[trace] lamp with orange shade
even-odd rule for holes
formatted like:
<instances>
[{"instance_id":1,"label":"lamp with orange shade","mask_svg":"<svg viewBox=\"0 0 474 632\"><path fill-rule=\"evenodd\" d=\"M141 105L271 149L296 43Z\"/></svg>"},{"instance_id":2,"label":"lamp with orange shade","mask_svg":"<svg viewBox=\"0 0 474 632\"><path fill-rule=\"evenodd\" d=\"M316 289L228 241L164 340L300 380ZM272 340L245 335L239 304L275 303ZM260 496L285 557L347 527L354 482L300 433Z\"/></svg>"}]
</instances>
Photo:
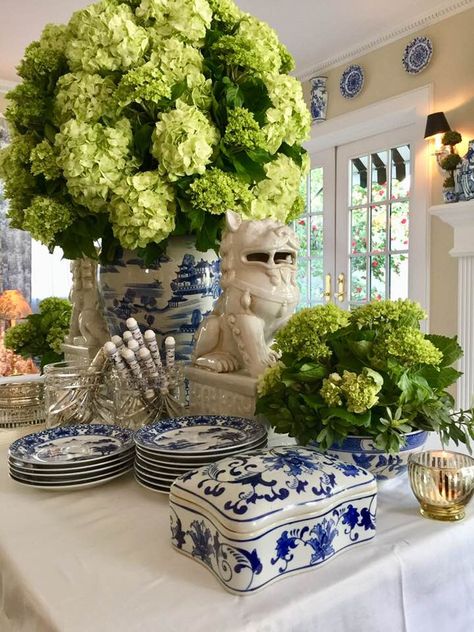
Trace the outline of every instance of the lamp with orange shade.
<instances>
[{"instance_id":1,"label":"lamp with orange shade","mask_svg":"<svg viewBox=\"0 0 474 632\"><path fill-rule=\"evenodd\" d=\"M10 322L10 326L14 326L17 319L22 319L31 314L32 312L31 308L22 294L19 290L5 290L0 296L0 319Z\"/></svg>"}]
</instances>

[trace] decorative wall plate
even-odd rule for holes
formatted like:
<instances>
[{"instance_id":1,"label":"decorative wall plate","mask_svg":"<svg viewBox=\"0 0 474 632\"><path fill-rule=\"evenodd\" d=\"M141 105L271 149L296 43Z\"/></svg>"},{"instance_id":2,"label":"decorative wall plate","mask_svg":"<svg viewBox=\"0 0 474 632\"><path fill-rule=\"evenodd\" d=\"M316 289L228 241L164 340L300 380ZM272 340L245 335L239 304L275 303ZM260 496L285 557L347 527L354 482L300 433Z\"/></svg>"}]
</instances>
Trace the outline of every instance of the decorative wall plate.
<instances>
[{"instance_id":1,"label":"decorative wall plate","mask_svg":"<svg viewBox=\"0 0 474 632\"><path fill-rule=\"evenodd\" d=\"M350 65L343 71L340 81L340 91L342 96L347 99L351 99L357 96L362 90L364 83L364 73L363 68L359 65Z\"/></svg>"},{"instance_id":2,"label":"decorative wall plate","mask_svg":"<svg viewBox=\"0 0 474 632\"><path fill-rule=\"evenodd\" d=\"M415 37L406 47L403 55L402 62L407 73L412 74L417 74L424 70L427 67L431 60L433 52L433 48L431 40L427 37Z\"/></svg>"}]
</instances>

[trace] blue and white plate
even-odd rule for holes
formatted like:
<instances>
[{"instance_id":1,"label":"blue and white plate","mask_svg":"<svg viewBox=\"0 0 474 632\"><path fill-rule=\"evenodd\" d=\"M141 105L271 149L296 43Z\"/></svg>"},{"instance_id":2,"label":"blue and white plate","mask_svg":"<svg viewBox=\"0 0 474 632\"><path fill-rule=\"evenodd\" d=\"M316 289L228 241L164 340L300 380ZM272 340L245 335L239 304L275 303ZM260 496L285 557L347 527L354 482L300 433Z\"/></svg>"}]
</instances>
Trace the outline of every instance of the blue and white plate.
<instances>
[{"instance_id":1,"label":"blue and white plate","mask_svg":"<svg viewBox=\"0 0 474 632\"><path fill-rule=\"evenodd\" d=\"M125 452L133 447L133 431L115 426L100 424L80 424L76 425L49 429L28 435L12 443L9 449L9 457L26 463L43 464L83 464L99 461L105 464L108 459L103 457L114 457L119 454Z\"/></svg>"},{"instance_id":2,"label":"blue and white plate","mask_svg":"<svg viewBox=\"0 0 474 632\"><path fill-rule=\"evenodd\" d=\"M135 441L138 448L145 448L149 453L188 457L205 456L233 452L259 443L266 438L267 432L262 424L254 420L238 417L207 415L209 416L190 416L161 420L150 426L142 428L135 433Z\"/></svg>"},{"instance_id":3,"label":"blue and white plate","mask_svg":"<svg viewBox=\"0 0 474 632\"><path fill-rule=\"evenodd\" d=\"M347 99L351 99L357 96L362 90L364 83L364 73L363 68L359 65L350 65L343 71L340 81L340 91L342 96Z\"/></svg>"},{"instance_id":4,"label":"blue and white plate","mask_svg":"<svg viewBox=\"0 0 474 632\"><path fill-rule=\"evenodd\" d=\"M16 482L24 486L40 489L45 489L53 491L69 491L97 486L113 480L124 475L130 471L131 467L120 470L106 477L102 476L88 478L88 480L68 482L46 482L48 483L26 480L22 477L16 476L10 472L10 477Z\"/></svg>"},{"instance_id":5,"label":"blue and white plate","mask_svg":"<svg viewBox=\"0 0 474 632\"><path fill-rule=\"evenodd\" d=\"M427 67L431 60L433 53L433 46L431 40L427 37L415 37L406 47L403 55L402 62L407 73L412 74L418 74Z\"/></svg>"}]
</instances>

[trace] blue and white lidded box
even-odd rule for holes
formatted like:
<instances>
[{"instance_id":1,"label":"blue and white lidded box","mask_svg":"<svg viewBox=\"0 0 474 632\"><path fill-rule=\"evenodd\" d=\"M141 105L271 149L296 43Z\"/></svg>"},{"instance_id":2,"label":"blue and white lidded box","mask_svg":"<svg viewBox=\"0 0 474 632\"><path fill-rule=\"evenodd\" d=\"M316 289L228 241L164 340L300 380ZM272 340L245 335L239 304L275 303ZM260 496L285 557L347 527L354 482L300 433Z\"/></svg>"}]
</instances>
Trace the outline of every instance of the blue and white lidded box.
<instances>
[{"instance_id":1,"label":"blue and white lidded box","mask_svg":"<svg viewBox=\"0 0 474 632\"><path fill-rule=\"evenodd\" d=\"M373 538L375 534L377 484L373 475L363 469L312 449L295 446L282 446L252 453L235 455L186 473L173 482L170 493L171 541L176 548L209 568L229 591L238 594L250 594L283 577L315 568L341 552Z\"/></svg>"}]
</instances>

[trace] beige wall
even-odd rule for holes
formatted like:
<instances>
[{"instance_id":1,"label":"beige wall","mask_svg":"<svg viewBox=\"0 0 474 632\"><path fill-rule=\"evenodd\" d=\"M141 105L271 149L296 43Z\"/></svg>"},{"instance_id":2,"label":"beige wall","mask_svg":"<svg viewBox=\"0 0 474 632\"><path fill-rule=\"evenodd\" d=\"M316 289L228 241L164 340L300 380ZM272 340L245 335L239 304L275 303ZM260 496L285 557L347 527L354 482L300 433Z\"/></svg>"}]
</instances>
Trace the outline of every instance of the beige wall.
<instances>
[{"instance_id":1,"label":"beige wall","mask_svg":"<svg viewBox=\"0 0 474 632\"><path fill-rule=\"evenodd\" d=\"M405 72L401 60L405 46L413 38L413 34L359 58L351 63L360 63L365 71L365 83L362 93L353 100L345 100L339 93L339 80L345 65L321 74L328 76L328 119L368 105L377 101L432 83L434 96L433 111L444 111L452 129L460 131L464 137L459 152L464 154L468 140L474 137L474 8L420 31L416 35L426 35L432 39L434 50L433 58L427 69L418 75L412 76ZM449 335L456 333L457 317L457 262L447 254L452 246L452 229L434 217L431 222L430 305L430 330ZM433 176L431 196L433 204L441 203L442 172L436 166L433 170ZM308 103L310 90L309 82L305 82L304 88Z\"/></svg>"}]
</instances>

